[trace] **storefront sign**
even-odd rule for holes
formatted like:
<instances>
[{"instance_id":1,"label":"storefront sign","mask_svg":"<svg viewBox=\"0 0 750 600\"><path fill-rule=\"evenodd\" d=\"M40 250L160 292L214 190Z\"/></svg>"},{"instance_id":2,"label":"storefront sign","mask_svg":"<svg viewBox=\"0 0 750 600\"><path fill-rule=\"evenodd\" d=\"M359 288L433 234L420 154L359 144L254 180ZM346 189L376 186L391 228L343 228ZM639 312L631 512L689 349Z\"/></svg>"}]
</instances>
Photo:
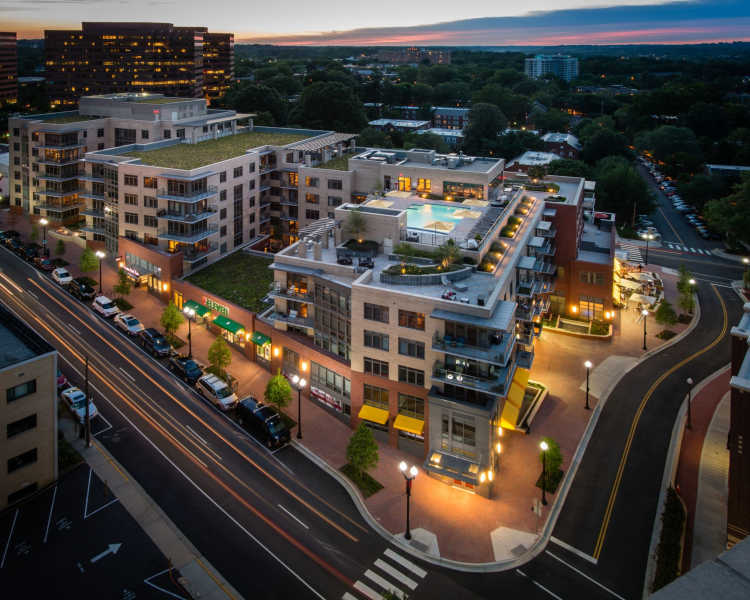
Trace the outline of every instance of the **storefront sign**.
<instances>
[{"instance_id":1,"label":"storefront sign","mask_svg":"<svg viewBox=\"0 0 750 600\"><path fill-rule=\"evenodd\" d=\"M222 305L207 297L204 297L204 301L203 304L207 307L213 311L225 316L229 316L229 309L225 306Z\"/></svg>"}]
</instances>

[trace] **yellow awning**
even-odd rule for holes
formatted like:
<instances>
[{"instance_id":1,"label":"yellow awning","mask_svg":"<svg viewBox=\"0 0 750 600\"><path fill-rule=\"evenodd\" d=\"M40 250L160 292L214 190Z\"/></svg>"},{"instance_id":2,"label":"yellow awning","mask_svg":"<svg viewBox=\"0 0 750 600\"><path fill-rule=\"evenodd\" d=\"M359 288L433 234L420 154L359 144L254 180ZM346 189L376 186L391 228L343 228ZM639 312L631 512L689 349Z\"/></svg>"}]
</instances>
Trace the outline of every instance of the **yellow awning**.
<instances>
[{"instance_id":1,"label":"yellow awning","mask_svg":"<svg viewBox=\"0 0 750 600\"><path fill-rule=\"evenodd\" d=\"M516 430L517 422L529 377L529 369L517 368L508 393L501 416L501 426L506 429Z\"/></svg>"},{"instance_id":2,"label":"yellow awning","mask_svg":"<svg viewBox=\"0 0 750 600\"><path fill-rule=\"evenodd\" d=\"M386 410L367 405L363 405L358 414L359 418L376 423L383 426L387 421L389 417L388 411Z\"/></svg>"},{"instance_id":3,"label":"yellow awning","mask_svg":"<svg viewBox=\"0 0 750 600\"><path fill-rule=\"evenodd\" d=\"M410 433L421 436L424 430L424 421L419 419L414 418L399 414L396 418L393 424L394 428Z\"/></svg>"}]
</instances>

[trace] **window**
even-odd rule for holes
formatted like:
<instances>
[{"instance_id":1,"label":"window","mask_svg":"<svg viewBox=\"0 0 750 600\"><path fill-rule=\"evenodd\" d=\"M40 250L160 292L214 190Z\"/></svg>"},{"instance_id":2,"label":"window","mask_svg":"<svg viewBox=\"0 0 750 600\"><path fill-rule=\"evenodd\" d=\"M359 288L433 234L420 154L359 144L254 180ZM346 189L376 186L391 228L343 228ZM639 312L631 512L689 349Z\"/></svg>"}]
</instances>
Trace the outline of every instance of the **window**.
<instances>
[{"instance_id":1,"label":"window","mask_svg":"<svg viewBox=\"0 0 750 600\"><path fill-rule=\"evenodd\" d=\"M319 204L319 195L317 194L310 193L306 193L305 197L305 201L308 203L315 204Z\"/></svg>"},{"instance_id":2,"label":"window","mask_svg":"<svg viewBox=\"0 0 750 600\"><path fill-rule=\"evenodd\" d=\"M145 196L143 197L144 207L149 208L156 208L157 206L157 201L155 197L151 196Z\"/></svg>"},{"instance_id":3,"label":"window","mask_svg":"<svg viewBox=\"0 0 750 600\"><path fill-rule=\"evenodd\" d=\"M157 187L157 178L155 177L144 177L143 182L143 186L147 188L154 189L158 188Z\"/></svg>"},{"instance_id":4,"label":"window","mask_svg":"<svg viewBox=\"0 0 750 600\"><path fill-rule=\"evenodd\" d=\"M422 386L424 386L424 371L403 366L399 366L398 372L399 382Z\"/></svg>"},{"instance_id":5,"label":"window","mask_svg":"<svg viewBox=\"0 0 750 600\"><path fill-rule=\"evenodd\" d=\"M171 130L167 129L165 129L163 133L163 138L166 139L170 139L171 137Z\"/></svg>"},{"instance_id":6,"label":"window","mask_svg":"<svg viewBox=\"0 0 750 600\"><path fill-rule=\"evenodd\" d=\"M224 189L220 191L220 193L219 197L220 201L225 201L227 198L227 191L228 190Z\"/></svg>"},{"instance_id":7,"label":"window","mask_svg":"<svg viewBox=\"0 0 750 600\"><path fill-rule=\"evenodd\" d=\"M306 209L306 219L311 220L317 220L320 218L320 214L318 210L316 210Z\"/></svg>"},{"instance_id":8,"label":"window","mask_svg":"<svg viewBox=\"0 0 750 600\"><path fill-rule=\"evenodd\" d=\"M136 240L138 239L137 231L125 229L125 236L127 239Z\"/></svg>"},{"instance_id":9,"label":"window","mask_svg":"<svg viewBox=\"0 0 750 600\"><path fill-rule=\"evenodd\" d=\"M219 179L220 183L222 183L226 182L227 176L226 170L219 173Z\"/></svg>"},{"instance_id":10,"label":"window","mask_svg":"<svg viewBox=\"0 0 750 600\"><path fill-rule=\"evenodd\" d=\"M254 195L249 197L249 207L251 208L255 207L256 200L256 196Z\"/></svg>"},{"instance_id":11,"label":"window","mask_svg":"<svg viewBox=\"0 0 750 600\"><path fill-rule=\"evenodd\" d=\"M388 376L388 362L378 360L365 357L364 360L364 373L367 374L375 375L387 378Z\"/></svg>"},{"instance_id":12,"label":"window","mask_svg":"<svg viewBox=\"0 0 750 600\"><path fill-rule=\"evenodd\" d=\"M124 197L124 202L126 205L130 205L137 206L138 204L138 199L137 195L133 194L125 194Z\"/></svg>"},{"instance_id":13,"label":"window","mask_svg":"<svg viewBox=\"0 0 750 600\"><path fill-rule=\"evenodd\" d=\"M36 380L31 380L15 386L6 390L6 401L9 403L36 392Z\"/></svg>"},{"instance_id":14,"label":"window","mask_svg":"<svg viewBox=\"0 0 750 600\"><path fill-rule=\"evenodd\" d=\"M291 349L284 347L282 357L283 370L286 372L299 372L299 354Z\"/></svg>"},{"instance_id":15,"label":"window","mask_svg":"<svg viewBox=\"0 0 750 600\"><path fill-rule=\"evenodd\" d=\"M37 448L33 448L33 449L18 455L9 459L7 463L8 473L9 474L23 467L36 462L37 460Z\"/></svg>"},{"instance_id":16,"label":"window","mask_svg":"<svg viewBox=\"0 0 750 600\"><path fill-rule=\"evenodd\" d=\"M220 219L226 219L227 215L227 210L226 208L222 208L221 210L220 208Z\"/></svg>"},{"instance_id":17,"label":"window","mask_svg":"<svg viewBox=\"0 0 750 600\"><path fill-rule=\"evenodd\" d=\"M364 404L385 410L388 410L388 390L374 386L364 384L363 395L363 400Z\"/></svg>"},{"instance_id":18,"label":"window","mask_svg":"<svg viewBox=\"0 0 750 600\"><path fill-rule=\"evenodd\" d=\"M141 129L141 138L145 140L149 139L149 132L147 129L143 129L142 131Z\"/></svg>"},{"instance_id":19,"label":"window","mask_svg":"<svg viewBox=\"0 0 750 600\"><path fill-rule=\"evenodd\" d=\"M332 180L328 180L327 185L328 185L328 189L337 190L341 190L343 189L343 185L342 180L334 179Z\"/></svg>"},{"instance_id":20,"label":"window","mask_svg":"<svg viewBox=\"0 0 750 600\"><path fill-rule=\"evenodd\" d=\"M138 214L136 213L124 212L125 223L129 224L133 224L137 225L138 223Z\"/></svg>"},{"instance_id":21,"label":"window","mask_svg":"<svg viewBox=\"0 0 750 600\"><path fill-rule=\"evenodd\" d=\"M104 128L100 128L98 129L97 130L97 137L104 137Z\"/></svg>"},{"instance_id":22,"label":"window","mask_svg":"<svg viewBox=\"0 0 750 600\"><path fill-rule=\"evenodd\" d=\"M311 187L318 187L319 185L319 178L317 177L313 177L307 176L305 180L305 182L306 186Z\"/></svg>"},{"instance_id":23,"label":"window","mask_svg":"<svg viewBox=\"0 0 750 600\"><path fill-rule=\"evenodd\" d=\"M138 177L135 175L131 175L127 174L125 175L124 176L124 185L129 186L137 186L138 184Z\"/></svg>"},{"instance_id":24,"label":"window","mask_svg":"<svg viewBox=\"0 0 750 600\"><path fill-rule=\"evenodd\" d=\"M178 139L181 138L185 138L185 129L183 128L176 130L176 136Z\"/></svg>"},{"instance_id":25,"label":"window","mask_svg":"<svg viewBox=\"0 0 750 600\"><path fill-rule=\"evenodd\" d=\"M592 297L581 295L583 296L579 296L579 312L581 317L588 319L601 320L603 319L604 305L604 299Z\"/></svg>"},{"instance_id":26,"label":"window","mask_svg":"<svg viewBox=\"0 0 750 600\"><path fill-rule=\"evenodd\" d=\"M399 414L424 421L424 409L425 403L424 399L406 394L399 394L398 399L398 410Z\"/></svg>"},{"instance_id":27,"label":"window","mask_svg":"<svg viewBox=\"0 0 750 600\"><path fill-rule=\"evenodd\" d=\"M20 136L20 129L18 128L13 128L13 136L18 137L16 136Z\"/></svg>"},{"instance_id":28,"label":"window","mask_svg":"<svg viewBox=\"0 0 750 600\"><path fill-rule=\"evenodd\" d=\"M441 449L445 450L452 453L466 456L472 458L476 456L476 431L474 418L467 415L455 413L451 415L443 413L442 417L441 434Z\"/></svg>"},{"instance_id":29,"label":"window","mask_svg":"<svg viewBox=\"0 0 750 600\"><path fill-rule=\"evenodd\" d=\"M253 179L249 181L248 185L248 189L250 190L254 190L256 186L256 183L254 179Z\"/></svg>"},{"instance_id":30,"label":"window","mask_svg":"<svg viewBox=\"0 0 750 600\"><path fill-rule=\"evenodd\" d=\"M38 488L38 482L33 482L14 492L8 495L8 505L13 504L32 494L36 492Z\"/></svg>"},{"instance_id":31,"label":"window","mask_svg":"<svg viewBox=\"0 0 750 600\"><path fill-rule=\"evenodd\" d=\"M425 192L427 193L431 192L431 180L429 179L417 178L417 190L420 192Z\"/></svg>"},{"instance_id":32,"label":"window","mask_svg":"<svg viewBox=\"0 0 750 600\"><path fill-rule=\"evenodd\" d=\"M417 358L424 359L425 355L425 344L422 342L411 340L403 338L399 338L398 342L399 342L398 350L400 354Z\"/></svg>"},{"instance_id":33,"label":"window","mask_svg":"<svg viewBox=\"0 0 750 600\"><path fill-rule=\"evenodd\" d=\"M364 317L365 319L387 323L389 322L388 307L374 304L364 303Z\"/></svg>"},{"instance_id":34,"label":"window","mask_svg":"<svg viewBox=\"0 0 750 600\"><path fill-rule=\"evenodd\" d=\"M254 173L256 170L256 165L253 161L252 163L249 163L248 169L248 173Z\"/></svg>"},{"instance_id":35,"label":"window","mask_svg":"<svg viewBox=\"0 0 750 600\"><path fill-rule=\"evenodd\" d=\"M236 178L241 177L243 174L243 166L239 166L234 168L233 173L233 177Z\"/></svg>"},{"instance_id":36,"label":"window","mask_svg":"<svg viewBox=\"0 0 750 600\"><path fill-rule=\"evenodd\" d=\"M385 351L389 351L389 338L388 334L364 330L364 346Z\"/></svg>"},{"instance_id":37,"label":"window","mask_svg":"<svg viewBox=\"0 0 750 600\"><path fill-rule=\"evenodd\" d=\"M27 431L36 428L37 424L37 414L33 414L26 417L8 424L6 428L6 434L8 439Z\"/></svg>"},{"instance_id":38,"label":"window","mask_svg":"<svg viewBox=\"0 0 750 600\"><path fill-rule=\"evenodd\" d=\"M99 150L103 150L105 145L104 143L98 143L97 145L97 149Z\"/></svg>"},{"instance_id":39,"label":"window","mask_svg":"<svg viewBox=\"0 0 750 600\"><path fill-rule=\"evenodd\" d=\"M234 200L241 200L243 193L243 186L244 185L240 184L234 186L233 195L234 193Z\"/></svg>"},{"instance_id":40,"label":"window","mask_svg":"<svg viewBox=\"0 0 750 600\"><path fill-rule=\"evenodd\" d=\"M144 215L144 220L143 222L144 226L154 228L158 227L157 226L157 219L155 216L149 215Z\"/></svg>"},{"instance_id":41,"label":"window","mask_svg":"<svg viewBox=\"0 0 750 600\"><path fill-rule=\"evenodd\" d=\"M294 154L293 152L289 152L286 154L285 161L285 162L289 163L293 163L294 161Z\"/></svg>"},{"instance_id":42,"label":"window","mask_svg":"<svg viewBox=\"0 0 750 600\"><path fill-rule=\"evenodd\" d=\"M227 243L225 242L221 244L220 249L220 253L223 254L227 252Z\"/></svg>"},{"instance_id":43,"label":"window","mask_svg":"<svg viewBox=\"0 0 750 600\"><path fill-rule=\"evenodd\" d=\"M410 191L411 187L411 178L399 174L398 181L398 191Z\"/></svg>"},{"instance_id":44,"label":"window","mask_svg":"<svg viewBox=\"0 0 750 600\"><path fill-rule=\"evenodd\" d=\"M255 223L255 213L251 213L249 216L249 224Z\"/></svg>"},{"instance_id":45,"label":"window","mask_svg":"<svg viewBox=\"0 0 750 600\"><path fill-rule=\"evenodd\" d=\"M334 196L328 196L328 206L331 207L341 206L343 200L342 197Z\"/></svg>"},{"instance_id":46,"label":"window","mask_svg":"<svg viewBox=\"0 0 750 600\"><path fill-rule=\"evenodd\" d=\"M220 229L220 237L225 237L227 234L227 227L226 225L222 225Z\"/></svg>"},{"instance_id":47,"label":"window","mask_svg":"<svg viewBox=\"0 0 750 600\"><path fill-rule=\"evenodd\" d=\"M596 285L605 285L604 272L596 272L580 271L579 276L581 283L584 283Z\"/></svg>"},{"instance_id":48,"label":"window","mask_svg":"<svg viewBox=\"0 0 750 600\"><path fill-rule=\"evenodd\" d=\"M425 314L410 311L406 311L399 309L399 326L420 330L425 330Z\"/></svg>"}]
</instances>

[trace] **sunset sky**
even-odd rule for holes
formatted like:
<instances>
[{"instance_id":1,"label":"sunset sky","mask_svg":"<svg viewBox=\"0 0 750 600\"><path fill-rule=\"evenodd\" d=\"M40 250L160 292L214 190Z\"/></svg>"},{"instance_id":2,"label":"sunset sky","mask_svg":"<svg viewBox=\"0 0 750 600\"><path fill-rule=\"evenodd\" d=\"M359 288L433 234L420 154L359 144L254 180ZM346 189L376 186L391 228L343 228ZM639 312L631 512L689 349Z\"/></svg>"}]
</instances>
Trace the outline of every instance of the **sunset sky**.
<instances>
[{"instance_id":1,"label":"sunset sky","mask_svg":"<svg viewBox=\"0 0 750 600\"><path fill-rule=\"evenodd\" d=\"M81 21L156 21L184 25L207 26L210 31L234 31L236 41L290 44L342 45L521 45L668 43L694 42L750 41L750 0L699 0L694 2L674 1L627 0L614 3L598 0L530 0L520 3L501 3L496 0L473 0L467 3L441 0L377 0L287 0L283 2L250 2L246 0L87 0L0 0L0 29L17 31L22 38L40 38L45 28L78 28Z\"/></svg>"}]
</instances>

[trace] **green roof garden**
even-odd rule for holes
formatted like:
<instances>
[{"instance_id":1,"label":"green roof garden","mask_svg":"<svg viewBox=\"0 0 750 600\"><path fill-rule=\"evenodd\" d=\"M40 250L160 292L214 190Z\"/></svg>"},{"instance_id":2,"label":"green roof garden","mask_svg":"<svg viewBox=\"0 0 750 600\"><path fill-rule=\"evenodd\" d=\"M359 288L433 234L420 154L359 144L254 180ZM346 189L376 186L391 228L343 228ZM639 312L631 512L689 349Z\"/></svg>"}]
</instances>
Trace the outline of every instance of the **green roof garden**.
<instances>
[{"instance_id":1,"label":"green roof garden","mask_svg":"<svg viewBox=\"0 0 750 600\"><path fill-rule=\"evenodd\" d=\"M45 119L44 120L46 123L61 124L90 121L100 118L95 116L75 114L63 114Z\"/></svg>"},{"instance_id":2,"label":"green roof garden","mask_svg":"<svg viewBox=\"0 0 750 600\"><path fill-rule=\"evenodd\" d=\"M351 155L345 155L333 158L324 163L320 164L317 168L336 170L347 171L349 170L348 161Z\"/></svg>"},{"instance_id":3,"label":"green roof garden","mask_svg":"<svg viewBox=\"0 0 750 600\"><path fill-rule=\"evenodd\" d=\"M161 167L189 170L212 164L235 157L240 156L250 149L266 145L283 146L309 137L309 135L265 132L256 132L252 131L201 142L194 144L182 143L151 150L126 152L124 156L140 159L144 164Z\"/></svg>"}]
</instances>

